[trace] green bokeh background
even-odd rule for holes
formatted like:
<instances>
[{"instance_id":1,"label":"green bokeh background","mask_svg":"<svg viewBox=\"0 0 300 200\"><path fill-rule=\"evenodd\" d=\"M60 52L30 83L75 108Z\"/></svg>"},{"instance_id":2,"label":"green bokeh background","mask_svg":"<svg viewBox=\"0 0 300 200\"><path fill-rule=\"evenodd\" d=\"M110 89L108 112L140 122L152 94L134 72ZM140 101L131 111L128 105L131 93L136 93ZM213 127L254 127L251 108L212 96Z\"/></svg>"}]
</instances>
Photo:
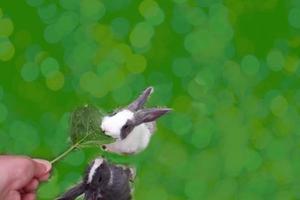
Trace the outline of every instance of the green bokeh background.
<instances>
[{"instance_id":1,"label":"green bokeh background","mask_svg":"<svg viewBox=\"0 0 300 200\"><path fill-rule=\"evenodd\" d=\"M126 105L146 87L152 85L156 88L148 106L164 105L174 108L173 113L159 120L158 129L147 150L138 155L127 157L105 154L113 162L135 165L138 169L134 195L136 200L160 200L241 199L245 200L276 199L300 199L300 61L300 0L223 0L172 0L165 1L99 0L0 0L0 152L52 159L68 147L68 115L77 106L92 102L104 112L109 112L116 107ZM38 199L52 199L78 180L84 168L94 157L104 153L97 148L76 151L54 166L53 175L50 181L42 185L38 192Z\"/></svg>"}]
</instances>

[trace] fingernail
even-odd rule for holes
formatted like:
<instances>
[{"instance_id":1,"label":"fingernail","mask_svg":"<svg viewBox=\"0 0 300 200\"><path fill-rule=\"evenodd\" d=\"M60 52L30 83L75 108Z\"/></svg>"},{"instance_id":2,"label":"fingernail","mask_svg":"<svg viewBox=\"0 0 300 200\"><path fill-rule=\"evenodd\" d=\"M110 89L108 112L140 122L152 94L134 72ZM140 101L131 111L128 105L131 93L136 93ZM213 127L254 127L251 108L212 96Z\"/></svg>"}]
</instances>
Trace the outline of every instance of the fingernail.
<instances>
[{"instance_id":1,"label":"fingernail","mask_svg":"<svg viewBox=\"0 0 300 200\"><path fill-rule=\"evenodd\" d=\"M46 160L38 159L32 159L35 161L41 164L45 167L45 173L47 173L51 171L52 166L50 162Z\"/></svg>"}]
</instances>

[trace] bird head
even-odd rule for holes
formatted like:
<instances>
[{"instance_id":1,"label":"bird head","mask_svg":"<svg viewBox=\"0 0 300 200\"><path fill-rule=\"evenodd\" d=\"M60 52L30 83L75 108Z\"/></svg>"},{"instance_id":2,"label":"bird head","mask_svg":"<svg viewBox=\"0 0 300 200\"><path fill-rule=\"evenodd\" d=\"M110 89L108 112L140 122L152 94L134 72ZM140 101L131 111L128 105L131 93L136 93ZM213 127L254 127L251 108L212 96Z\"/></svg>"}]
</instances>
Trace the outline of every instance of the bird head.
<instances>
[{"instance_id":1,"label":"bird head","mask_svg":"<svg viewBox=\"0 0 300 200\"><path fill-rule=\"evenodd\" d=\"M144 108L144 105L149 97L154 91L153 87L147 87L137 99L124 108L118 110L107 116L102 119L101 126L102 131L107 135L112 137L116 139L122 139L126 138L129 133L137 126L143 123L150 122L154 121L171 110L172 109L166 108Z\"/></svg>"},{"instance_id":2,"label":"bird head","mask_svg":"<svg viewBox=\"0 0 300 200\"><path fill-rule=\"evenodd\" d=\"M107 161L100 157L96 159L95 159L89 168L88 168L86 176L86 184L90 184L91 189L95 189L93 187L97 188L100 186L104 186L108 184L110 177L110 170Z\"/></svg>"}]
</instances>

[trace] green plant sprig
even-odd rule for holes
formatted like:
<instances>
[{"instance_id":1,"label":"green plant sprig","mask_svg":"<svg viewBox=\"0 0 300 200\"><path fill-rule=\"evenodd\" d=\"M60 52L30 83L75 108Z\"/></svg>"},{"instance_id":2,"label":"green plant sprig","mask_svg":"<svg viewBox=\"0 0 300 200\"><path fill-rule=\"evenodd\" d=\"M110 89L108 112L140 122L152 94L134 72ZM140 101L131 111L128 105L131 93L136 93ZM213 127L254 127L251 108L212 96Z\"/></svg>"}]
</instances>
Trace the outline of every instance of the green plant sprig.
<instances>
[{"instance_id":1,"label":"green plant sprig","mask_svg":"<svg viewBox=\"0 0 300 200\"><path fill-rule=\"evenodd\" d=\"M70 118L70 128L69 126L70 134L71 146L65 151L61 154L52 160L51 163L53 164L62 159L74 150L76 149L94 146L99 146L106 143L112 143L113 139L103 134L100 128L100 124L102 116L99 111L95 106L89 105L84 105L86 106L79 107L73 112L71 113Z\"/></svg>"}]
</instances>

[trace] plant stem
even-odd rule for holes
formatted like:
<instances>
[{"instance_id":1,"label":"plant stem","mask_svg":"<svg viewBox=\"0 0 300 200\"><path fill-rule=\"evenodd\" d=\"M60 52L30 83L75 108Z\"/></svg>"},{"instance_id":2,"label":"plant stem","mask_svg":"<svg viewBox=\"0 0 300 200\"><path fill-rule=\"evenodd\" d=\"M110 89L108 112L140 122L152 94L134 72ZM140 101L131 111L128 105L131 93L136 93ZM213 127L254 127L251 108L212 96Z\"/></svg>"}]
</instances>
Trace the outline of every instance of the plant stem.
<instances>
[{"instance_id":1,"label":"plant stem","mask_svg":"<svg viewBox=\"0 0 300 200\"><path fill-rule=\"evenodd\" d=\"M64 157L72 151L78 146L76 145L72 145L70 148L58 156L50 162L52 164L58 161Z\"/></svg>"},{"instance_id":2,"label":"plant stem","mask_svg":"<svg viewBox=\"0 0 300 200\"><path fill-rule=\"evenodd\" d=\"M52 160L50 163L53 164L58 161L60 160L71 152L81 144L90 134L88 134L85 136L80 140L76 143L71 146L71 147L61 154Z\"/></svg>"}]
</instances>

